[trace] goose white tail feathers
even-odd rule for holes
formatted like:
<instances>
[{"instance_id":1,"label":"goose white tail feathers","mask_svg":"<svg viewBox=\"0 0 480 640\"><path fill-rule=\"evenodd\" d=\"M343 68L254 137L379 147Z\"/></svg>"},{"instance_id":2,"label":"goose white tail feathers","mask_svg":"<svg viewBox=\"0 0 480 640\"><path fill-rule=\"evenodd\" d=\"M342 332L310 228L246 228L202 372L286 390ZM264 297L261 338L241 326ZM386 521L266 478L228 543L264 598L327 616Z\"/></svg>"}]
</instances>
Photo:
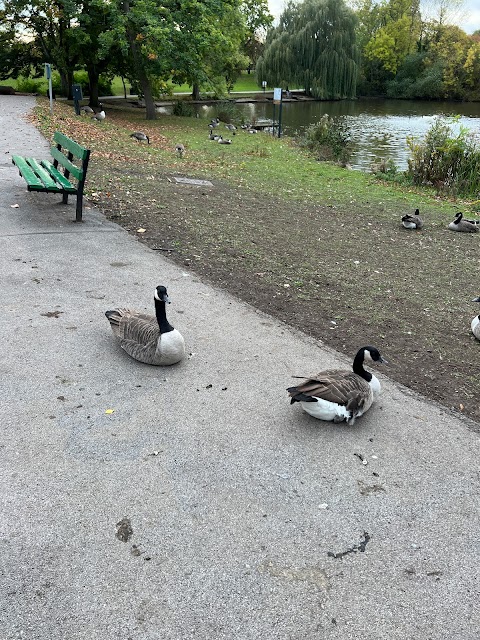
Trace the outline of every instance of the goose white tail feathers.
<instances>
[{"instance_id":1,"label":"goose white tail feathers","mask_svg":"<svg viewBox=\"0 0 480 640\"><path fill-rule=\"evenodd\" d=\"M168 322L166 317L165 304L169 302L166 288L163 285L156 287L154 298L156 316L146 314L127 308L119 308L106 311L105 314L108 319L114 335L119 341L122 348L133 358L144 363L154 365L170 365L178 362L185 356L185 345L183 335Z\"/></svg>"},{"instance_id":2,"label":"goose white tail feathers","mask_svg":"<svg viewBox=\"0 0 480 640\"><path fill-rule=\"evenodd\" d=\"M365 413L370 407L380 392L380 382L373 374L363 368L363 364L365 359L386 363L375 347L367 346L358 350L353 362L353 370L326 370L314 376L304 378L304 382L297 386L288 388L291 404L299 402L304 410L315 418L327 421L339 422L346 421L348 425L353 425L356 419Z\"/></svg>"}]
</instances>

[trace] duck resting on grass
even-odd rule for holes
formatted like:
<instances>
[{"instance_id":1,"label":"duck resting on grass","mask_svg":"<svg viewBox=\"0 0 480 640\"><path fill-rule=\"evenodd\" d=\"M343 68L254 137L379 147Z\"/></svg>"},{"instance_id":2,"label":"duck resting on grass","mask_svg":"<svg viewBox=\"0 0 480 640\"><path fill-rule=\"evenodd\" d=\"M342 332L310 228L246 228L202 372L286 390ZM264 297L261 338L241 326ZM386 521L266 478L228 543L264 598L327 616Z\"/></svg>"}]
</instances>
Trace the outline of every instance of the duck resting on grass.
<instances>
[{"instance_id":1,"label":"duck resting on grass","mask_svg":"<svg viewBox=\"0 0 480 640\"><path fill-rule=\"evenodd\" d=\"M471 233L478 233L480 225L477 221L464 219L463 217L463 213L459 212L455 216L454 220L448 224L448 228L453 231Z\"/></svg>"},{"instance_id":2,"label":"duck resting on grass","mask_svg":"<svg viewBox=\"0 0 480 640\"><path fill-rule=\"evenodd\" d=\"M332 421L336 423L346 421L348 425L353 425L356 419L365 413L370 407L380 392L380 382L372 373L364 369L363 365L365 359L386 364L376 347L366 346L359 349L353 361L353 371L337 369L323 371L314 376L304 378L305 382L287 389L291 399L290 403L299 402L304 410L314 417L326 421Z\"/></svg>"},{"instance_id":3,"label":"duck resting on grass","mask_svg":"<svg viewBox=\"0 0 480 640\"><path fill-rule=\"evenodd\" d=\"M419 214L419 209L416 209L414 214L407 214L402 217L402 226L407 229L415 229L419 230L423 228L423 221Z\"/></svg>"},{"instance_id":4,"label":"duck resting on grass","mask_svg":"<svg viewBox=\"0 0 480 640\"><path fill-rule=\"evenodd\" d=\"M122 308L106 311L105 315L109 321L114 335L119 341L122 348L133 358L141 362L152 365L171 365L180 361L185 356L185 347L183 335L167 321L165 304L170 302L167 293L166 287L162 285L156 287L154 295L155 310L156 316L150 315L126 308Z\"/></svg>"}]
</instances>

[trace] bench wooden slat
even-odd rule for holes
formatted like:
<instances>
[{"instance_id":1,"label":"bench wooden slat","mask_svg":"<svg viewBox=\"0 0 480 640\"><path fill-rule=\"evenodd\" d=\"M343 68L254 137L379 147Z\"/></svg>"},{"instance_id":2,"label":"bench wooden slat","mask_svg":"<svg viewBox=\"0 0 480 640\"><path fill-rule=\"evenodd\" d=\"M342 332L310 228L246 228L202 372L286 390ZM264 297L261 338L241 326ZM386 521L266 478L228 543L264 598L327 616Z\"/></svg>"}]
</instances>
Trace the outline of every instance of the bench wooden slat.
<instances>
[{"instance_id":1,"label":"bench wooden slat","mask_svg":"<svg viewBox=\"0 0 480 640\"><path fill-rule=\"evenodd\" d=\"M62 188L70 193L76 193L77 189L71 183L53 164L46 160L41 160L41 165L52 175L56 182L60 184Z\"/></svg>"},{"instance_id":2,"label":"bench wooden slat","mask_svg":"<svg viewBox=\"0 0 480 640\"><path fill-rule=\"evenodd\" d=\"M36 174L42 182L44 187L53 192L61 192L63 189L59 186L55 180L49 173L36 159L32 158L26 158L26 160ZM35 189L35 186L30 188Z\"/></svg>"},{"instance_id":3,"label":"bench wooden slat","mask_svg":"<svg viewBox=\"0 0 480 640\"><path fill-rule=\"evenodd\" d=\"M74 165L62 152L55 147L51 147L51 154L54 159L58 161L58 163L67 169L77 180L81 181L83 178L83 170Z\"/></svg>"},{"instance_id":4,"label":"bench wooden slat","mask_svg":"<svg viewBox=\"0 0 480 640\"><path fill-rule=\"evenodd\" d=\"M20 173L27 183L27 187L29 191L41 192L62 193L62 203L67 204L69 195L76 195L76 214L75 221L82 222L84 188L86 175L90 157L90 150L83 147L60 132L55 132L54 137L55 146L51 148L53 163L49 160L22 157L17 155L12 156L12 163L16 165ZM70 180L70 176L78 181L73 184ZM81 167L76 165L81 161Z\"/></svg>"},{"instance_id":5,"label":"bench wooden slat","mask_svg":"<svg viewBox=\"0 0 480 640\"><path fill-rule=\"evenodd\" d=\"M86 159L88 152L88 150L60 132L55 132L53 140L58 144L72 153L76 157L82 160L82 161Z\"/></svg>"},{"instance_id":6,"label":"bench wooden slat","mask_svg":"<svg viewBox=\"0 0 480 640\"><path fill-rule=\"evenodd\" d=\"M29 165L26 158L16 155L12 155L12 163L16 165L20 173L27 183L29 188L35 188L40 189L44 188L44 185L40 179Z\"/></svg>"}]
</instances>

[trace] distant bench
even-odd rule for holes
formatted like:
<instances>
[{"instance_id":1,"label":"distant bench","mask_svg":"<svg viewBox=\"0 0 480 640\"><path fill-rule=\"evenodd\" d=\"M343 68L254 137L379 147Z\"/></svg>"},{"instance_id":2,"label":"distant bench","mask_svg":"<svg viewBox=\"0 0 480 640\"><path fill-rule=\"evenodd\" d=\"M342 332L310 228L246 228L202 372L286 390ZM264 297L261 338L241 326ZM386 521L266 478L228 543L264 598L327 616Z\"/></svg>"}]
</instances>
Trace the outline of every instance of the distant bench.
<instances>
[{"instance_id":1,"label":"distant bench","mask_svg":"<svg viewBox=\"0 0 480 640\"><path fill-rule=\"evenodd\" d=\"M83 147L57 130L54 135L53 141L57 144L51 148L51 154L53 158L53 163L48 160L37 160L33 158L12 155L12 163L16 165L20 174L26 180L28 191L59 193L63 194L63 203L67 204L69 195L77 195L76 210L76 221L80 222L82 218L82 208L84 187L90 154L90 150ZM76 185L69 180L72 175L76 180ZM62 173L59 169L59 164L63 169Z\"/></svg>"}]
</instances>

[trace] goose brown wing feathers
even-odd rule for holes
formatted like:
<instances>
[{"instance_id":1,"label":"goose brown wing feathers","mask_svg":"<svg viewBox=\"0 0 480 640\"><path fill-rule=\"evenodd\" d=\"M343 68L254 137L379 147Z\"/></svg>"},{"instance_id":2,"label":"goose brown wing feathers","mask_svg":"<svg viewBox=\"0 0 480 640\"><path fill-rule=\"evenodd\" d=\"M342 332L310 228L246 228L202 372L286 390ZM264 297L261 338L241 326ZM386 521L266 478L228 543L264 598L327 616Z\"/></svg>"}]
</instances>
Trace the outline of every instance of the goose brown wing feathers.
<instances>
[{"instance_id":1,"label":"goose brown wing feathers","mask_svg":"<svg viewBox=\"0 0 480 640\"><path fill-rule=\"evenodd\" d=\"M364 379L352 372L340 370L326 370L317 375L307 378L305 382L288 390L291 397L294 401L296 395L302 394L313 397L320 398L330 402L349 407L358 404L361 394L370 393L370 388L368 384Z\"/></svg>"}]
</instances>

